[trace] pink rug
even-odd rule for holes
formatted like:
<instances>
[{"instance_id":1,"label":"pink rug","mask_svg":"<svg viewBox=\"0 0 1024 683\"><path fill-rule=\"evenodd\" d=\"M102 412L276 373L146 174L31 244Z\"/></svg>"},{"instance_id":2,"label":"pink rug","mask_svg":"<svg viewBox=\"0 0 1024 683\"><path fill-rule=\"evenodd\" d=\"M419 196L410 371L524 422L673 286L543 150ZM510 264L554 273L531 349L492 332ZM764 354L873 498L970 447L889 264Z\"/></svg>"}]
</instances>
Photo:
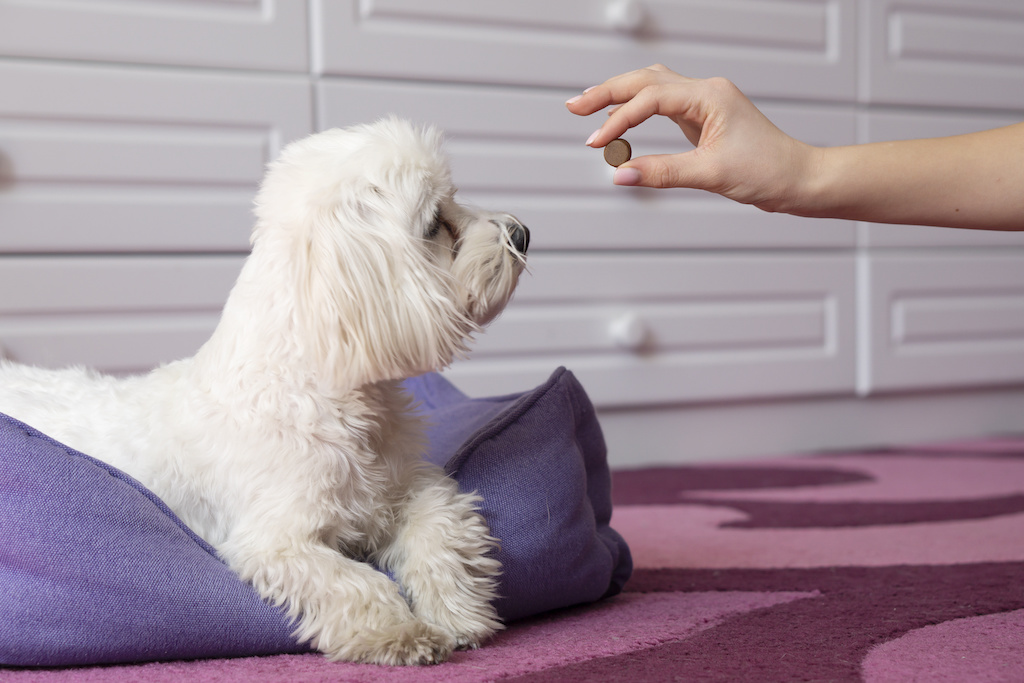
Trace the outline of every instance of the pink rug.
<instances>
[{"instance_id":1,"label":"pink rug","mask_svg":"<svg viewBox=\"0 0 1024 683\"><path fill-rule=\"evenodd\" d=\"M595 605L570 609L514 624L478 651L458 653L446 664L425 668L396 668L330 663L315 654L52 670L0 670L0 681L148 682L177 681L368 681L397 682L694 680L709 681L1024 681L1024 439L993 439L896 450L771 459L720 465L615 472L613 525L631 544L637 571L623 594Z\"/></svg>"}]
</instances>

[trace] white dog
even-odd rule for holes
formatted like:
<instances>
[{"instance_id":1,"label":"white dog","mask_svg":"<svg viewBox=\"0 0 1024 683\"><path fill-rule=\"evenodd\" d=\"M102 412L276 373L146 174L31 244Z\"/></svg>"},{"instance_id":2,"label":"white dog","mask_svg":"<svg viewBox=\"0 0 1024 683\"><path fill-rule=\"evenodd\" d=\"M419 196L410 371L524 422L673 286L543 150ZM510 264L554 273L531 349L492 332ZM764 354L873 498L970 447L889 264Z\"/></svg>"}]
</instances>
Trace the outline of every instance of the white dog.
<instances>
[{"instance_id":1,"label":"white dog","mask_svg":"<svg viewBox=\"0 0 1024 683\"><path fill-rule=\"evenodd\" d=\"M113 378L78 369L52 371L0 362L0 410L126 472L157 494L265 599L281 606L297 621L297 635L334 659L387 664L418 664L444 661L454 648L474 648L501 627L492 605L500 564L488 554L495 544L470 494L462 494L439 468L422 463L423 431L398 380L443 367L464 350L468 337L504 309L523 267L530 234L513 216L471 210L458 205L438 132L389 118L376 124L320 133L288 146L270 167L258 197L251 251L211 339L192 358L165 365L142 377ZM400 587L369 563L393 572Z\"/></svg>"}]
</instances>

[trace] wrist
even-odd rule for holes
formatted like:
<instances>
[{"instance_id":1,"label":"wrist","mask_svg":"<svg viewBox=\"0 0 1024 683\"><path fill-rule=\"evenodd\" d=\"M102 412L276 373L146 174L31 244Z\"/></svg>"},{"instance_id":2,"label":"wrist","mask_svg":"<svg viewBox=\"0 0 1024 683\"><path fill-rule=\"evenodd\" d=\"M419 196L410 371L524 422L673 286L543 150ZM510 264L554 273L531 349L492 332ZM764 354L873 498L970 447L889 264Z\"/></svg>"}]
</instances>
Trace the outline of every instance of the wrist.
<instances>
[{"instance_id":1,"label":"wrist","mask_svg":"<svg viewBox=\"0 0 1024 683\"><path fill-rule=\"evenodd\" d=\"M808 217L828 217L830 204L835 197L835 149L810 146L801 143L802 148L799 153L799 161L792 167L796 169L788 193L789 201L779 210L793 215Z\"/></svg>"}]
</instances>

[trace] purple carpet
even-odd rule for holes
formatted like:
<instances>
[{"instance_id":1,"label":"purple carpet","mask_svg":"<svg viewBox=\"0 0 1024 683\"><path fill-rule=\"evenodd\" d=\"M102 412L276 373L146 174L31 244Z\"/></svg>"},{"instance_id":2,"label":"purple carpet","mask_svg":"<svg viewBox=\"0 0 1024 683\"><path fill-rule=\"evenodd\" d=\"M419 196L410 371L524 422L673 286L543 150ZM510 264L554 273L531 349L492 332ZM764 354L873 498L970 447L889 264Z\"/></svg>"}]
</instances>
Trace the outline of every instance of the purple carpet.
<instances>
[{"instance_id":1,"label":"purple carpet","mask_svg":"<svg viewBox=\"0 0 1024 683\"><path fill-rule=\"evenodd\" d=\"M1 681L222 681L559 681L1020 681L1024 680L1024 439L1006 438L883 451L840 453L712 465L615 472L613 525L631 545L636 569L623 594L605 601L516 622L478 651L457 653L449 663L427 668L388 668L327 662L316 654L42 670L0 669Z\"/></svg>"}]
</instances>

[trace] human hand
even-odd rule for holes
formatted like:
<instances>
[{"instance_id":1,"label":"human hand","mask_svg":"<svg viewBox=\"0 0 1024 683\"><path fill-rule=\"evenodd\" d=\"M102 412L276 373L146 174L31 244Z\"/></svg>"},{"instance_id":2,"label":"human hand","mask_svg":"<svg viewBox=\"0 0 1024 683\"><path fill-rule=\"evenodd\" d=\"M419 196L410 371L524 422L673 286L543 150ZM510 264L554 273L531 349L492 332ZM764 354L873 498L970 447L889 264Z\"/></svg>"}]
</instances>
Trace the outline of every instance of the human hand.
<instances>
[{"instance_id":1,"label":"human hand","mask_svg":"<svg viewBox=\"0 0 1024 683\"><path fill-rule=\"evenodd\" d=\"M600 148L654 115L666 116L678 125L695 149L677 154L639 156L617 167L613 181L617 184L663 188L684 187L711 191L742 203L751 204L768 211L789 211L800 204L800 195L813 178L817 150L790 137L776 127L729 81L719 78L703 80L683 77L660 64L609 79L566 102L568 109L576 115L588 115L614 104L604 124L586 141L589 146Z\"/></svg>"}]
</instances>

